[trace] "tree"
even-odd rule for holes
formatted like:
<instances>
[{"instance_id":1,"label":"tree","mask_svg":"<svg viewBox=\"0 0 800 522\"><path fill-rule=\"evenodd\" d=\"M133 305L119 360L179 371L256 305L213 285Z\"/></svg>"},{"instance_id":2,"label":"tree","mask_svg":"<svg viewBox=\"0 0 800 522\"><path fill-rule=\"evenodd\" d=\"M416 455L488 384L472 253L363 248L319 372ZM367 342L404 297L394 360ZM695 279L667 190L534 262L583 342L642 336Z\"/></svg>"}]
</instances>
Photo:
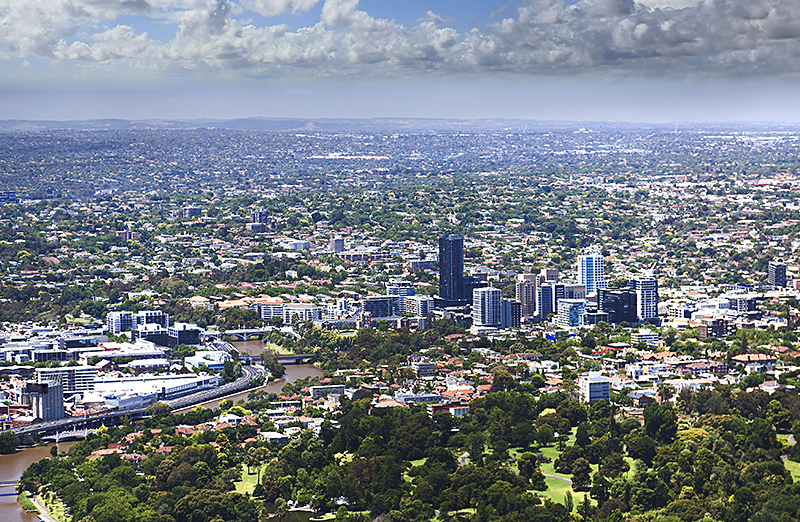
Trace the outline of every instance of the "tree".
<instances>
[{"instance_id":1,"label":"tree","mask_svg":"<svg viewBox=\"0 0 800 522\"><path fill-rule=\"evenodd\" d=\"M506 391L514 389L516 382L509 372L504 369L499 369L494 373L494 377L492 383L492 391Z\"/></svg>"},{"instance_id":2,"label":"tree","mask_svg":"<svg viewBox=\"0 0 800 522\"><path fill-rule=\"evenodd\" d=\"M223 364L222 380L225 383L233 382L237 377L238 371L237 366L232 358L226 358Z\"/></svg>"},{"instance_id":3,"label":"tree","mask_svg":"<svg viewBox=\"0 0 800 522\"><path fill-rule=\"evenodd\" d=\"M576 437L575 444L585 449L591 443L591 439L589 435L588 427L588 423L584 422L578 426L576 433Z\"/></svg>"},{"instance_id":4,"label":"tree","mask_svg":"<svg viewBox=\"0 0 800 522\"><path fill-rule=\"evenodd\" d=\"M278 498L275 503L276 505L276 510L275 514L278 518L279 522L288 514L288 505L286 501L282 498Z\"/></svg>"},{"instance_id":5,"label":"tree","mask_svg":"<svg viewBox=\"0 0 800 522\"><path fill-rule=\"evenodd\" d=\"M163 402L156 402L146 408L146 413L157 419L163 418L167 416L171 413L172 409L170 405Z\"/></svg>"},{"instance_id":6,"label":"tree","mask_svg":"<svg viewBox=\"0 0 800 522\"><path fill-rule=\"evenodd\" d=\"M612 452L601 460L599 470L600 475L611 478L615 478L626 472L630 469L630 465L626 462L621 454L617 452ZM597 503L602 504L602 501Z\"/></svg>"},{"instance_id":7,"label":"tree","mask_svg":"<svg viewBox=\"0 0 800 522\"><path fill-rule=\"evenodd\" d=\"M192 357L196 352L196 348L189 346L185 344L178 344L172 351L172 359L182 359L186 357Z\"/></svg>"},{"instance_id":8,"label":"tree","mask_svg":"<svg viewBox=\"0 0 800 522\"><path fill-rule=\"evenodd\" d=\"M658 394L659 398L662 403L668 402L674 395L674 389L671 385L661 384L658 388Z\"/></svg>"},{"instance_id":9,"label":"tree","mask_svg":"<svg viewBox=\"0 0 800 522\"><path fill-rule=\"evenodd\" d=\"M642 434L638 431L633 431L626 438L627 449L630 457L634 459L638 459L643 461L649 465L651 463L657 452L657 444L651 437Z\"/></svg>"},{"instance_id":10,"label":"tree","mask_svg":"<svg viewBox=\"0 0 800 522\"><path fill-rule=\"evenodd\" d=\"M578 458L574 463L572 469L572 486L573 490L581 490L588 489L591 484L591 467L589 461L583 458Z\"/></svg>"},{"instance_id":11,"label":"tree","mask_svg":"<svg viewBox=\"0 0 800 522\"><path fill-rule=\"evenodd\" d=\"M481 431L476 431L469 434L467 439L468 447L468 451L470 455L470 460L473 462L478 463L482 462L482 458L485 442L485 434Z\"/></svg>"},{"instance_id":12,"label":"tree","mask_svg":"<svg viewBox=\"0 0 800 522\"><path fill-rule=\"evenodd\" d=\"M792 419L790 411L784 407L781 403L776 400L771 400L767 407L766 417L779 433L788 433L792 427Z\"/></svg>"},{"instance_id":13,"label":"tree","mask_svg":"<svg viewBox=\"0 0 800 522\"><path fill-rule=\"evenodd\" d=\"M541 446L545 446L551 443L553 439L555 431L549 424L542 424L536 428L534 435L536 442Z\"/></svg>"},{"instance_id":14,"label":"tree","mask_svg":"<svg viewBox=\"0 0 800 522\"><path fill-rule=\"evenodd\" d=\"M538 469L538 460L535 454L529 452L525 452L520 455L518 462L518 467L520 475L528 479L532 476L533 472Z\"/></svg>"},{"instance_id":15,"label":"tree","mask_svg":"<svg viewBox=\"0 0 800 522\"><path fill-rule=\"evenodd\" d=\"M7 431L3 431L5 432L0 433L0 454L8 454L15 453L20 443L20 438L15 434Z\"/></svg>"},{"instance_id":16,"label":"tree","mask_svg":"<svg viewBox=\"0 0 800 522\"><path fill-rule=\"evenodd\" d=\"M565 400L561 401L556 408L557 413L562 417L567 418L572 426L577 426L586 421L588 418L587 410L583 404L566 398Z\"/></svg>"},{"instance_id":17,"label":"tree","mask_svg":"<svg viewBox=\"0 0 800 522\"><path fill-rule=\"evenodd\" d=\"M568 513L572 512L574 508L574 502L571 491L567 490L564 497L564 506Z\"/></svg>"},{"instance_id":18,"label":"tree","mask_svg":"<svg viewBox=\"0 0 800 522\"><path fill-rule=\"evenodd\" d=\"M585 453L582 447L575 444L564 449L554 462L554 468L556 472L565 474L571 472L574 465L577 460L584 457Z\"/></svg>"},{"instance_id":19,"label":"tree","mask_svg":"<svg viewBox=\"0 0 800 522\"><path fill-rule=\"evenodd\" d=\"M590 491L590 496L597 501L598 505L604 504L609 498L610 483L605 477L595 472L594 477L593 484Z\"/></svg>"},{"instance_id":20,"label":"tree","mask_svg":"<svg viewBox=\"0 0 800 522\"><path fill-rule=\"evenodd\" d=\"M670 444L674 439L677 432L677 416L674 410L670 404L661 404L653 403L645 407L644 411L645 429L646 434L656 441L662 444Z\"/></svg>"}]
</instances>

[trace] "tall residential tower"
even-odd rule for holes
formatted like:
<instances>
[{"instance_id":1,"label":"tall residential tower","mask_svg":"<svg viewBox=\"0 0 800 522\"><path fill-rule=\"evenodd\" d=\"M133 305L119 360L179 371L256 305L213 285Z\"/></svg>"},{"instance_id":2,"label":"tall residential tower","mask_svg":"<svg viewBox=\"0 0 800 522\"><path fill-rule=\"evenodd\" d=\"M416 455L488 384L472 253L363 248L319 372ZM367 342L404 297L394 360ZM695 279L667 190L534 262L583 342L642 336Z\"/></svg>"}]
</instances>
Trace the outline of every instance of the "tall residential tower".
<instances>
[{"instance_id":1,"label":"tall residential tower","mask_svg":"<svg viewBox=\"0 0 800 522\"><path fill-rule=\"evenodd\" d=\"M456 233L450 233L439 236L439 295L443 300L453 302L463 301L471 299L472 295L466 296L464 294L463 255L463 245L464 239L463 235Z\"/></svg>"},{"instance_id":2,"label":"tall residential tower","mask_svg":"<svg viewBox=\"0 0 800 522\"><path fill-rule=\"evenodd\" d=\"M596 293L601 288L606 288L607 286L604 276L604 258L600 252L595 251L588 254L578 256L577 276L579 284L585 285L587 295Z\"/></svg>"}]
</instances>

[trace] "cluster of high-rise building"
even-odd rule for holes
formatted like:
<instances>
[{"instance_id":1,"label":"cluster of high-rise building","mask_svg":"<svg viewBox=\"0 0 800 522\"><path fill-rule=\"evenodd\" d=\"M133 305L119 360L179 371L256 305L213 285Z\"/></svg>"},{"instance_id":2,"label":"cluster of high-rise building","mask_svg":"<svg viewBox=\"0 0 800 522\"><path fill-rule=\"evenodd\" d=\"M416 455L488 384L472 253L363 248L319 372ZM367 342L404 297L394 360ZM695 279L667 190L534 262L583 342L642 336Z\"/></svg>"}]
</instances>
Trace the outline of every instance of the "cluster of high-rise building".
<instances>
[{"instance_id":1,"label":"cluster of high-rise building","mask_svg":"<svg viewBox=\"0 0 800 522\"><path fill-rule=\"evenodd\" d=\"M117 335L125 331L132 331L132 339L140 339L150 341L162 346L173 348L179 344L186 344L190 345L199 343L202 329L196 325L188 323L176 323L170 326L169 315L157 310L148 310L139 312L121 311L109 312L106 318L108 332Z\"/></svg>"},{"instance_id":2,"label":"cluster of high-rise building","mask_svg":"<svg viewBox=\"0 0 800 522\"><path fill-rule=\"evenodd\" d=\"M503 328L518 327L523 320L539 322L550 320L560 327L578 327L596 324L601 321L612 323L629 323L658 322L658 286L655 278L646 276L631 278L629 288L609 288L604 274L604 258L600 250L592 249L577 258L577 281L560 281L558 269L543 269L537 274L517 274L515 284L515 299L503 299L501 290L490 286L487 282L465 274L463 260L464 237L460 234L448 233L439 237L439 295L435 302L436 307L441 308L472 305L472 324L477 327L494 327Z\"/></svg>"},{"instance_id":3,"label":"cluster of high-rise building","mask_svg":"<svg viewBox=\"0 0 800 522\"><path fill-rule=\"evenodd\" d=\"M489 286L486 281L478 277L465 274L463 259L464 237L457 233L448 233L439 237L439 296L434 301L436 308L461 307L472 306L472 321L474 326L480 328L514 328L520 326L522 314L521 304L519 300L502 299L502 290Z\"/></svg>"}]
</instances>

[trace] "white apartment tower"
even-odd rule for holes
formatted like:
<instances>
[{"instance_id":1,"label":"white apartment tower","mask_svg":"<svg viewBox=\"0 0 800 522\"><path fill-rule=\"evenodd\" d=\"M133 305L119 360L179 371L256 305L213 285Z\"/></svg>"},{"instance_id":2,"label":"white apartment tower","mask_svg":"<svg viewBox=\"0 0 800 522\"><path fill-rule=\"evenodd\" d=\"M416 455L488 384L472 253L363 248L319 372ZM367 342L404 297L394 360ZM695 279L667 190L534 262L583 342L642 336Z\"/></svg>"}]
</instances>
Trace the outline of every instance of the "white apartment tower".
<instances>
[{"instance_id":1,"label":"white apartment tower","mask_svg":"<svg viewBox=\"0 0 800 522\"><path fill-rule=\"evenodd\" d=\"M587 295L595 293L601 288L606 288L607 284L604 277L604 258L600 252L595 251L578 257L577 275L579 284L585 285Z\"/></svg>"},{"instance_id":2,"label":"white apartment tower","mask_svg":"<svg viewBox=\"0 0 800 522\"><path fill-rule=\"evenodd\" d=\"M472 312L473 320L473 325L479 326L498 327L502 324L501 291L500 289L490 287L478 288L473 290L473 308Z\"/></svg>"},{"instance_id":3,"label":"white apartment tower","mask_svg":"<svg viewBox=\"0 0 800 522\"><path fill-rule=\"evenodd\" d=\"M581 402L586 403L590 403L599 400L610 400L610 380L599 372L589 372L588 375L579 377L579 389Z\"/></svg>"},{"instance_id":4,"label":"white apartment tower","mask_svg":"<svg viewBox=\"0 0 800 522\"><path fill-rule=\"evenodd\" d=\"M658 303L659 301L657 280L653 277L634 277L630 283L630 288L636 292L637 308L637 315L639 322L651 321L658 318Z\"/></svg>"}]
</instances>

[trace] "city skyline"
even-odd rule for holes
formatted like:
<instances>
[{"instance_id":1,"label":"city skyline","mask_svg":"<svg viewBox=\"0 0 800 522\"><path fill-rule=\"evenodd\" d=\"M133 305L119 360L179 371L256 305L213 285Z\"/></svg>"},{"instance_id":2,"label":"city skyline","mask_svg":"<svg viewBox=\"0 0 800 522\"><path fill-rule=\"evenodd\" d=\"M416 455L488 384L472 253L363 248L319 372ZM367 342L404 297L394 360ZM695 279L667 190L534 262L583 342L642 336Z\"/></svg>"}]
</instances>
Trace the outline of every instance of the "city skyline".
<instances>
[{"instance_id":1,"label":"city skyline","mask_svg":"<svg viewBox=\"0 0 800 522\"><path fill-rule=\"evenodd\" d=\"M96 2L92 0L21 2L4 1L0 10L0 66L2 73L0 119L26 119L298 117L316 118L361 117L514 118L545 120L683 122L710 121L800 121L800 112L792 101L800 65L797 61L799 14L779 0L716 2L692 0L607 0L504 2L405 2L401 5L375 0L155 0Z\"/></svg>"}]
</instances>

